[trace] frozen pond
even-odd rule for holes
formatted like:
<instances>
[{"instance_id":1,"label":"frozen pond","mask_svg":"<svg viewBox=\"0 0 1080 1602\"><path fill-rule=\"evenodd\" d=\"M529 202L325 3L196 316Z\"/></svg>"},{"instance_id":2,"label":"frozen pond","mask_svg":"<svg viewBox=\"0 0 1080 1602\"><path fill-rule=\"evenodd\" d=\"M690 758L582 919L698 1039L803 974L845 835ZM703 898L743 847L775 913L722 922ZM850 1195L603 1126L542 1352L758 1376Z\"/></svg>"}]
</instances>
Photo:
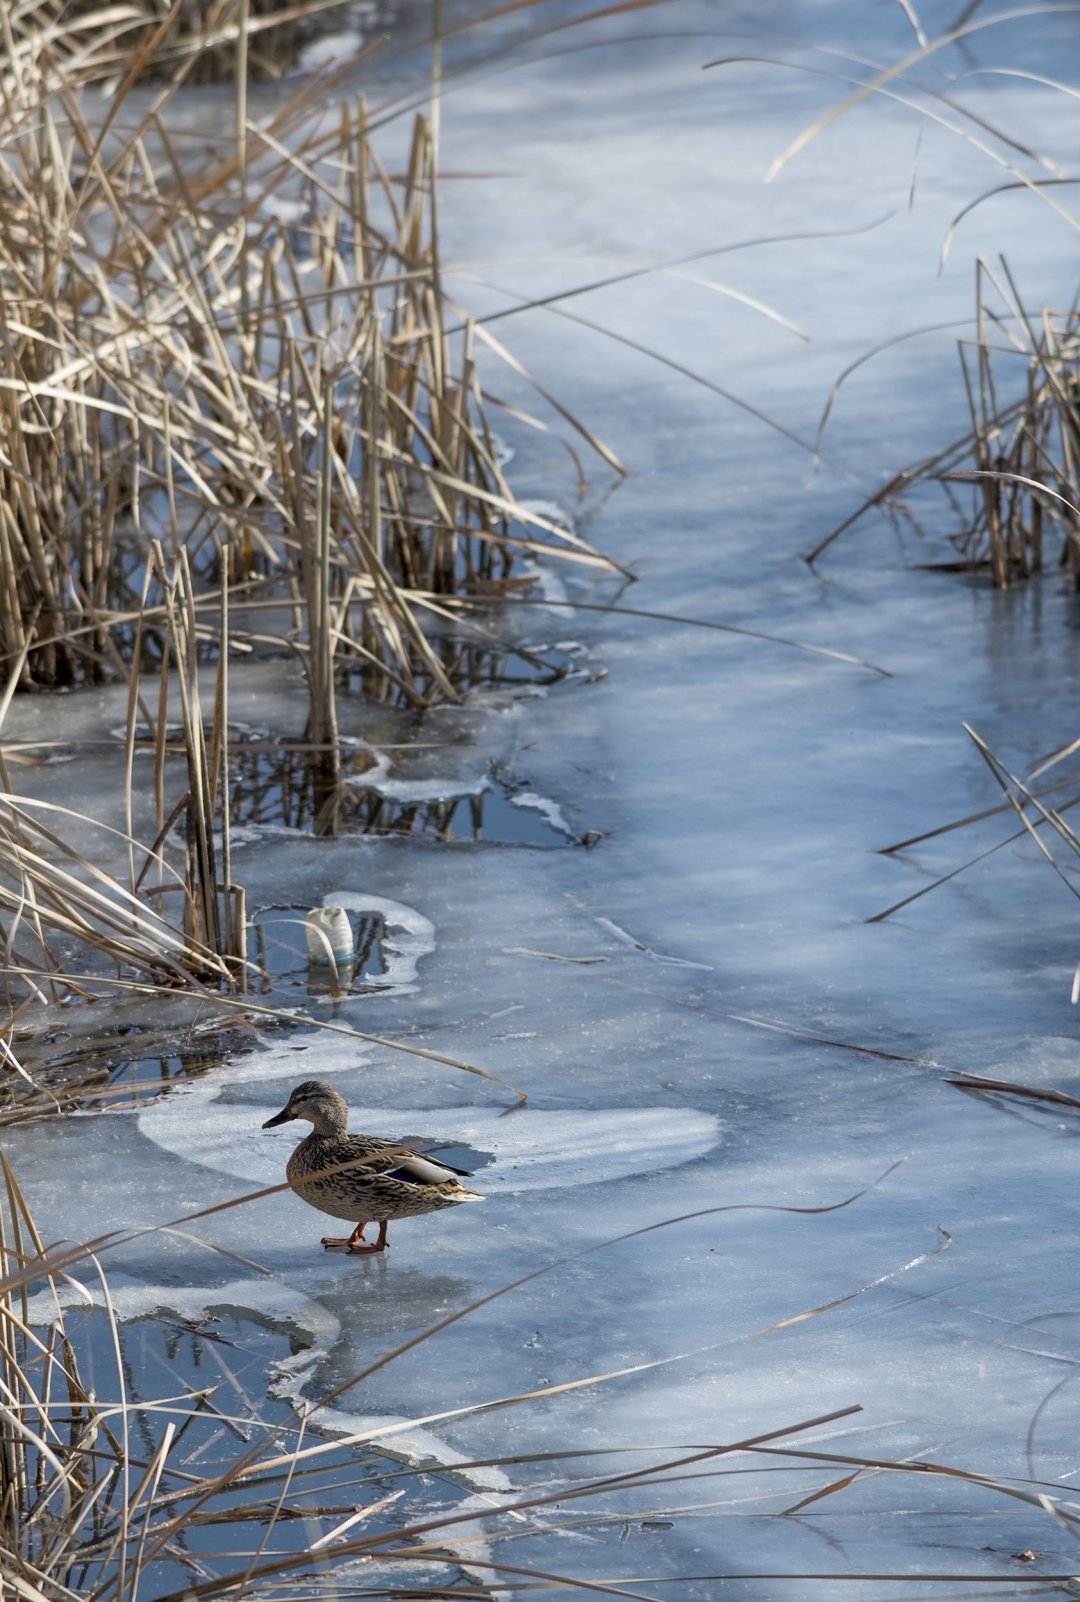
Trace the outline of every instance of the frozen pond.
<instances>
[{"instance_id":1,"label":"frozen pond","mask_svg":"<svg viewBox=\"0 0 1080 1602\"><path fill-rule=\"evenodd\" d=\"M565 301L562 310L665 356L683 372L550 309L502 319L490 331L629 465L624 484L590 456L584 497L561 445L505 415L516 492L557 503L639 582L590 590L563 572L569 597L731 624L865 658L892 676L759 640L637 618L533 607L520 637L561 648L589 669L541 694L494 690L425 720L424 739L453 741L457 795L496 771L503 805L541 821L502 844L246 832L234 858L250 907L385 906L384 982L314 1014L481 1067L529 1097L503 1119L513 1095L451 1067L328 1033L289 1034L134 1110L39 1122L5 1144L49 1238L167 1220L280 1178L292 1130L260 1131L296 1080L327 1078L356 1108L352 1127L463 1152L486 1203L390 1226L390 1254L360 1261L321 1251L319 1217L281 1194L203 1223L213 1241L268 1268L261 1278L178 1237L151 1237L112 1255L121 1316L247 1309L306 1340L267 1380L275 1397L321 1398L398 1342L521 1275L667 1218L685 1222L583 1256L483 1307L339 1397L322 1416L327 1439L370 1433L409 1463L741 1441L859 1404L863 1413L806 1432L802 1449L870 1461L866 1468L741 1453L703 1478L608 1496L606 1524L497 1542L499 1499L543 1470L461 1471L493 1561L669 1596L849 1597L851 1574L883 1577L859 1596L1007 1594L1080 1569L1074 1534L1044 1507L957 1479L876 1472L873 1462L931 1461L1076 1502L1079 1342L1076 1109L965 1093L946 1082L958 1070L1080 1095L1077 1015L1068 998L1080 940L1075 901L1028 842L1009 846L881 924L865 921L1013 832L999 816L892 858L879 849L997 803L1000 794L960 724L967 722L1019 773L1078 733L1078 599L1056 572L1000 594L982 577L924 570L950 554L944 510L927 499L920 535L868 514L810 570L802 556L900 467L963 433L966 413L954 342L970 314L974 256L1003 250L1032 310L1073 300L1076 230L1033 195L1004 195L971 214L937 277L942 237L960 207L1011 174L937 124L922 136L913 210L907 204L920 112L881 98L829 128L765 187L769 162L845 92L833 79L763 64L700 69L720 56L780 57L843 74L844 61L797 46L800 38L882 61L916 45L902 6L675 3L536 42L526 65L480 74L443 106L443 165L502 176L444 186L444 257L462 303L481 316L642 265L717 253ZM1019 76L933 82L1069 169L1077 103ZM1061 9L984 32L941 60L956 75L994 64L1060 78L1075 61L1080 15ZM118 692L14 703L4 739L72 734L72 716L122 723ZM863 352L912 329L952 324L883 352L841 389L815 475L810 452L692 377L696 373L811 442L833 379ZM521 379L486 355L484 384L518 408L542 405ZM30 793L72 797L76 769L18 770ZM645 1366L500 1412L431 1417ZM746 304L747 296L781 312L810 342ZM940 32L960 7L935 6L922 23ZM891 1585L901 1575L943 1576L943 1587ZM88 758L78 783L104 786Z\"/></svg>"}]
</instances>

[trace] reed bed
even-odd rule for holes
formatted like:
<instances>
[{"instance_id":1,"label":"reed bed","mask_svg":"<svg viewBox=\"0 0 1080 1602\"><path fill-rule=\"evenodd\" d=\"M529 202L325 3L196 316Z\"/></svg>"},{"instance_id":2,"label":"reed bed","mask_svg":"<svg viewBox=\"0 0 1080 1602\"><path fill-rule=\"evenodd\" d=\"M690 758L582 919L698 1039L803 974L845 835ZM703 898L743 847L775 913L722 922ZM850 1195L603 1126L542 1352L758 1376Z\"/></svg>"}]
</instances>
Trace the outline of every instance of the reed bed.
<instances>
[{"instance_id":1,"label":"reed bed","mask_svg":"<svg viewBox=\"0 0 1080 1602\"><path fill-rule=\"evenodd\" d=\"M235 75L241 54L245 52L250 75L262 81L275 81L290 67L327 12L349 10L349 0L303 0L291 5L269 0L176 0L162 8L148 0L127 0L109 5L100 0L24 0L6 9L4 42L7 59L14 64L39 60L43 40L52 56L56 81L71 85L101 83L106 93L123 79L135 59L141 57L139 70L142 80L202 82L217 81Z\"/></svg>"},{"instance_id":2,"label":"reed bed","mask_svg":"<svg viewBox=\"0 0 1080 1602\"><path fill-rule=\"evenodd\" d=\"M229 659L238 655L289 653L303 668L310 706L304 738L313 833L333 834L344 798L336 706L339 681L415 712L459 697L478 667L507 655L500 637L454 615L447 603L527 593L519 559L544 554L604 574L615 566L572 531L520 506L504 477L476 362L479 344L502 350L446 297L440 270L436 133L432 116L415 115L405 172L392 182L371 141L363 97L325 109L332 74L316 74L259 127L246 117L246 4L232 13L237 77L234 138L192 157L168 128L168 101L193 68L190 52L143 111L130 111L130 86L157 59L184 8L178 3L152 27L135 5L72 16L44 3L6 12L0 53L0 653L7 675L0 724L13 694L120 680L128 685L126 885L65 844L65 828L88 823L17 799L0 749L0 946L10 1019L30 1000L56 1001L87 955L139 985L245 987L245 897L231 875ZM153 748L157 838L150 845L133 839L133 752L149 741ZM77 90L121 64L122 79L99 126L89 125ZM180 804L167 805L163 757L180 746L188 783ZM216 662L214 701L203 716L198 667ZM562 415L616 469L613 454L562 409ZM170 680L181 710L179 735L167 722ZM218 6L200 36L207 51L222 14ZM168 862L178 829L183 837L183 867Z\"/></svg>"},{"instance_id":3,"label":"reed bed","mask_svg":"<svg viewBox=\"0 0 1080 1602\"><path fill-rule=\"evenodd\" d=\"M331 131L310 84L259 130L241 122L233 151L184 163L157 107L120 136L117 103L96 135L87 127L73 93L41 82L0 147L10 207L0 246L4 308L0 432L6 463L0 477L0 639L24 686L80 683L128 668L141 617L144 651L161 653L162 574L146 574L154 537L176 562L183 547L198 610L228 571L234 645L266 639L253 614L292 605L288 642L304 659L312 698L311 739L334 734L333 678L339 659L360 658L373 690L422 708L457 692L420 619L437 612L439 595L498 592L512 577L514 556L538 551L607 571L614 566L574 534L519 506L503 477L479 387L472 322L451 312L439 275L435 149L430 119L417 116L400 199L368 141L365 105L343 103Z\"/></svg>"},{"instance_id":4,"label":"reed bed","mask_svg":"<svg viewBox=\"0 0 1080 1602\"><path fill-rule=\"evenodd\" d=\"M132 837L133 763L141 701L138 675L130 672L125 754L128 831L123 834L56 804L21 800L10 791L0 796L0 913L0 948L8 1033L33 1000L47 1006L65 996L90 995L79 982L111 968L140 987L247 986L245 892L230 881L229 811L226 797L227 651L219 652L213 722L208 742L199 696L197 626L186 550L170 574L165 571L162 547L154 544L146 578L158 566L164 597L164 666L173 661L182 717L180 748L186 759L187 789L166 816L165 777L167 672L160 674L157 714L150 727L154 743L154 781L158 834L151 847L141 845ZM101 848L79 851L64 836L89 826L105 837ZM127 853L129 882L125 885L97 864L117 855L117 845ZM171 829L183 828L182 868L168 862L165 849ZM140 617L134 649L139 650L144 619ZM215 836L214 823L220 808L222 830Z\"/></svg>"},{"instance_id":5,"label":"reed bed","mask_svg":"<svg viewBox=\"0 0 1080 1602\"><path fill-rule=\"evenodd\" d=\"M0 1090L0 1127L14 1127L73 1112L94 1112L141 1106L178 1083L185 1083L222 1064L225 1050L243 1044L243 1031L223 1029L221 1018L175 1018L169 1026L162 1026L160 998L155 997L156 1022L144 1017L133 1023L122 1008L110 1008L108 1021L93 1027L84 1016L82 1030L57 1026L54 1013L50 1023L15 1030L12 1044L26 1078L9 1074ZM74 1022L69 1014L62 1022Z\"/></svg>"}]
</instances>

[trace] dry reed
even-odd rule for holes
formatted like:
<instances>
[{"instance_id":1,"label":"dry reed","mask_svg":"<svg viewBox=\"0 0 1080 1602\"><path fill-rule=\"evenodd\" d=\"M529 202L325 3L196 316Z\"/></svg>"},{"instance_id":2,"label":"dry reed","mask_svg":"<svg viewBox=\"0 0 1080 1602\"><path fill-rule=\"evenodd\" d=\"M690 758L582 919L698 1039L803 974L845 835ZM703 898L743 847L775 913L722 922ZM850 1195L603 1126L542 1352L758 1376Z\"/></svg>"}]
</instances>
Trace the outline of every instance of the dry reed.
<instances>
[{"instance_id":1,"label":"dry reed","mask_svg":"<svg viewBox=\"0 0 1080 1602\"><path fill-rule=\"evenodd\" d=\"M1026 312L1004 257L998 274L981 257L976 263L976 337L957 341L970 419L967 433L931 458L904 470L854 512L808 555L811 562L871 507L890 506L904 489L924 481L949 485L969 479L973 484L971 509L965 516L951 489L948 499L963 518L963 528L949 537L961 560L934 565L988 570L997 589L1042 571L1047 525L1057 527L1061 540L1057 563L1067 569L1080 589L1080 435L1074 401L1080 381L1080 296L1065 313L1044 308L1037 318ZM992 304L988 290L996 291L998 305Z\"/></svg>"},{"instance_id":2,"label":"dry reed","mask_svg":"<svg viewBox=\"0 0 1080 1602\"><path fill-rule=\"evenodd\" d=\"M126 748L128 885L123 886L65 845L36 808L15 799L0 752L0 889L2 964L11 1024L28 997L55 1001L89 952L141 984L242 986L247 972L243 892L231 879L228 658L253 651L291 652L306 674L314 833L334 833L342 796L335 685L347 671L370 696L418 709L458 698L463 632L498 657L503 642L451 617L446 600L521 592L515 558L542 553L607 573L614 566L574 533L519 505L503 476L480 387L473 329L444 296L438 245L436 140L431 118L417 114L399 195L371 143L363 97L325 112L328 74L315 75L259 127L248 120L243 63L247 5L232 20L237 50L236 138L209 157L183 158L167 125L167 103L193 67L190 52L146 111L128 126L120 120L130 86L157 59L182 11L180 0L151 28L136 5L71 16L45 4L4 12L0 68L0 654L9 675L0 722L16 687L29 691L120 678L128 685ZM149 848L133 840L133 754L140 741L153 742L157 837ZM179 699L187 791L169 815L164 779L168 677ZM100 127L87 124L78 87L119 68L123 78ZM204 720L197 667L217 662L214 705ZM166 863L171 828L183 829L184 869ZM209 50L222 15L219 6L199 37ZM569 419L610 463L612 453Z\"/></svg>"},{"instance_id":3,"label":"dry reed","mask_svg":"<svg viewBox=\"0 0 1080 1602\"><path fill-rule=\"evenodd\" d=\"M998 815L1012 813L1020 827L992 846L867 920L870 924L880 922L1018 840L1027 837L1036 845L1041 857L1054 869L1063 885L1080 900L1080 892L1065 874L1039 832L1045 826L1072 852L1080 858L1080 838L1065 820L1064 814L1080 803L1080 794L1055 807L1045 804L1042 798L1062 788L1076 789L1076 780L1061 780L1037 790L1032 788L1033 781L1080 749L1080 741L1073 741L1042 759L1023 780L1010 771L972 728L963 725L1006 798L1003 804L946 824L883 849L882 854L891 855L928 840ZM1080 1001L1080 968L1079 964L1073 982L1072 1001Z\"/></svg>"},{"instance_id":4,"label":"dry reed","mask_svg":"<svg viewBox=\"0 0 1080 1602\"><path fill-rule=\"evenodd\" d=\"M179 74L189 83L218 81L235 73L240 53L245 53L253 76L264 81L276 81L293 62L328 10L340 9L348 0L300 0L290 5L271 0L207 0L174 0L164 10L146 0L107 4L100 0L25 0L7 11L8 57L34 58L42 36L52 49L58 74L69 84L103 83L106 92L124 77L136 56L146 54L139 71L142 79L167 80Z\"/></svg>"},{"instance_id":5,"label":"dry reed","mask_svg":"<svg viewBox=\"0 0 1080 1602\"><path fill-rule=\"evenodd\" d=\"M309 85L259 129L245 123L234 151L184 163L158 108L125 134L90 131L70 90L27 66L7 108L0 164L10 200L0 250L4 308L1 399L0 635L9 661L18 659L31 632L22 683L72 683L127 669L142 589L145 621L161 616L160 582L141 583L154 533L176 561L183 546L200 603L228 566L235 595L249 608L287 599L298 615L312 698L313 732L333 732L332 670L343 657L361 657L378 694L397 692L416 707L456 692L419 619L445 594L498 591L510 576L514 554L538 550L606 571L613 566L572 533L519 506L503 477L484 411L468 320L452 354L438 260L435 154L430 120L417 116L400 201L368 140L364 103L344 104L331 131Z\"/></svg>"}]
</instances>

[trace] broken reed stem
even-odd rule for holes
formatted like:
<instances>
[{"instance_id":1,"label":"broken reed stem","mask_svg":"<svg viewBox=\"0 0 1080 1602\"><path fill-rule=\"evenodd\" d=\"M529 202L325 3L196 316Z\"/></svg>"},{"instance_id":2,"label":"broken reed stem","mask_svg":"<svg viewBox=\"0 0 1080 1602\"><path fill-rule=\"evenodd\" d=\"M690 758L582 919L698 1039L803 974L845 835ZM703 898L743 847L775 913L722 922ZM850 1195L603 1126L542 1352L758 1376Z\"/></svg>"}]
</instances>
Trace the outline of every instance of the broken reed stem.
<instances>
[{"instance_id":1,"label":"broken reed stem","mask_svg":"<svg viewBox=\"0 0 1080 1602\"><path fill-rule=\"evenodd\" d=\"M227 543L221 546L221 606L219 618L217 722L214 760L214 785L220 784L220 796L225 953L231 959L239 959L243 974L243 957L236 924L231 864L230 784L228 735L229 695L228 675L230 622L229 613L229 583L231 560L231 546Z\"/></svg>"},{"instance_id":2,"label":"broken reed stem","mask_svg":"<svg viewBox=\"0 0 1080 1602\"><path fill-rule=\"evenodd\" d=\"M330 748L314 756L315 783L313 832L318 835L335 833L339 778L334 668L335 643L331 623L330 585L331 581L331 534L334 434L334 386L328 379L322 396L322 438L321 461L317 481L317 518L314 543L310 556L312 583L309 605L311 647L308 658L311 705L307 736L312 744Z\"/></svg>"}]
</instances>

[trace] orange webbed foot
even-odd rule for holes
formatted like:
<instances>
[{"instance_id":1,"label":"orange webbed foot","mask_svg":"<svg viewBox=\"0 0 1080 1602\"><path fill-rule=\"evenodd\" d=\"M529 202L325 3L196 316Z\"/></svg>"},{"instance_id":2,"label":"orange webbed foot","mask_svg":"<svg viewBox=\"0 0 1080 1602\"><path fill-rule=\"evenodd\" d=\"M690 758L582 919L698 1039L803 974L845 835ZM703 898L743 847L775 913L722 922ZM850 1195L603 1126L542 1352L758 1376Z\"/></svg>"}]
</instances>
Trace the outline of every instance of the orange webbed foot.
<instances>
[{"instance_id":1,"label":"orange webbed foot","mask_svg":"<svg viewBox=\"0 0 1080 1602\"><path fill-rule=\"evenodd\" d=\"M376 1242L370 1245L363 1243L363 1226L359 1226L349 1243L348 1250L348 1255L362 1255L380 1253L387 1248L387 1220L379 1222L379 1230Z\"/></svg>"}]
</instances>

